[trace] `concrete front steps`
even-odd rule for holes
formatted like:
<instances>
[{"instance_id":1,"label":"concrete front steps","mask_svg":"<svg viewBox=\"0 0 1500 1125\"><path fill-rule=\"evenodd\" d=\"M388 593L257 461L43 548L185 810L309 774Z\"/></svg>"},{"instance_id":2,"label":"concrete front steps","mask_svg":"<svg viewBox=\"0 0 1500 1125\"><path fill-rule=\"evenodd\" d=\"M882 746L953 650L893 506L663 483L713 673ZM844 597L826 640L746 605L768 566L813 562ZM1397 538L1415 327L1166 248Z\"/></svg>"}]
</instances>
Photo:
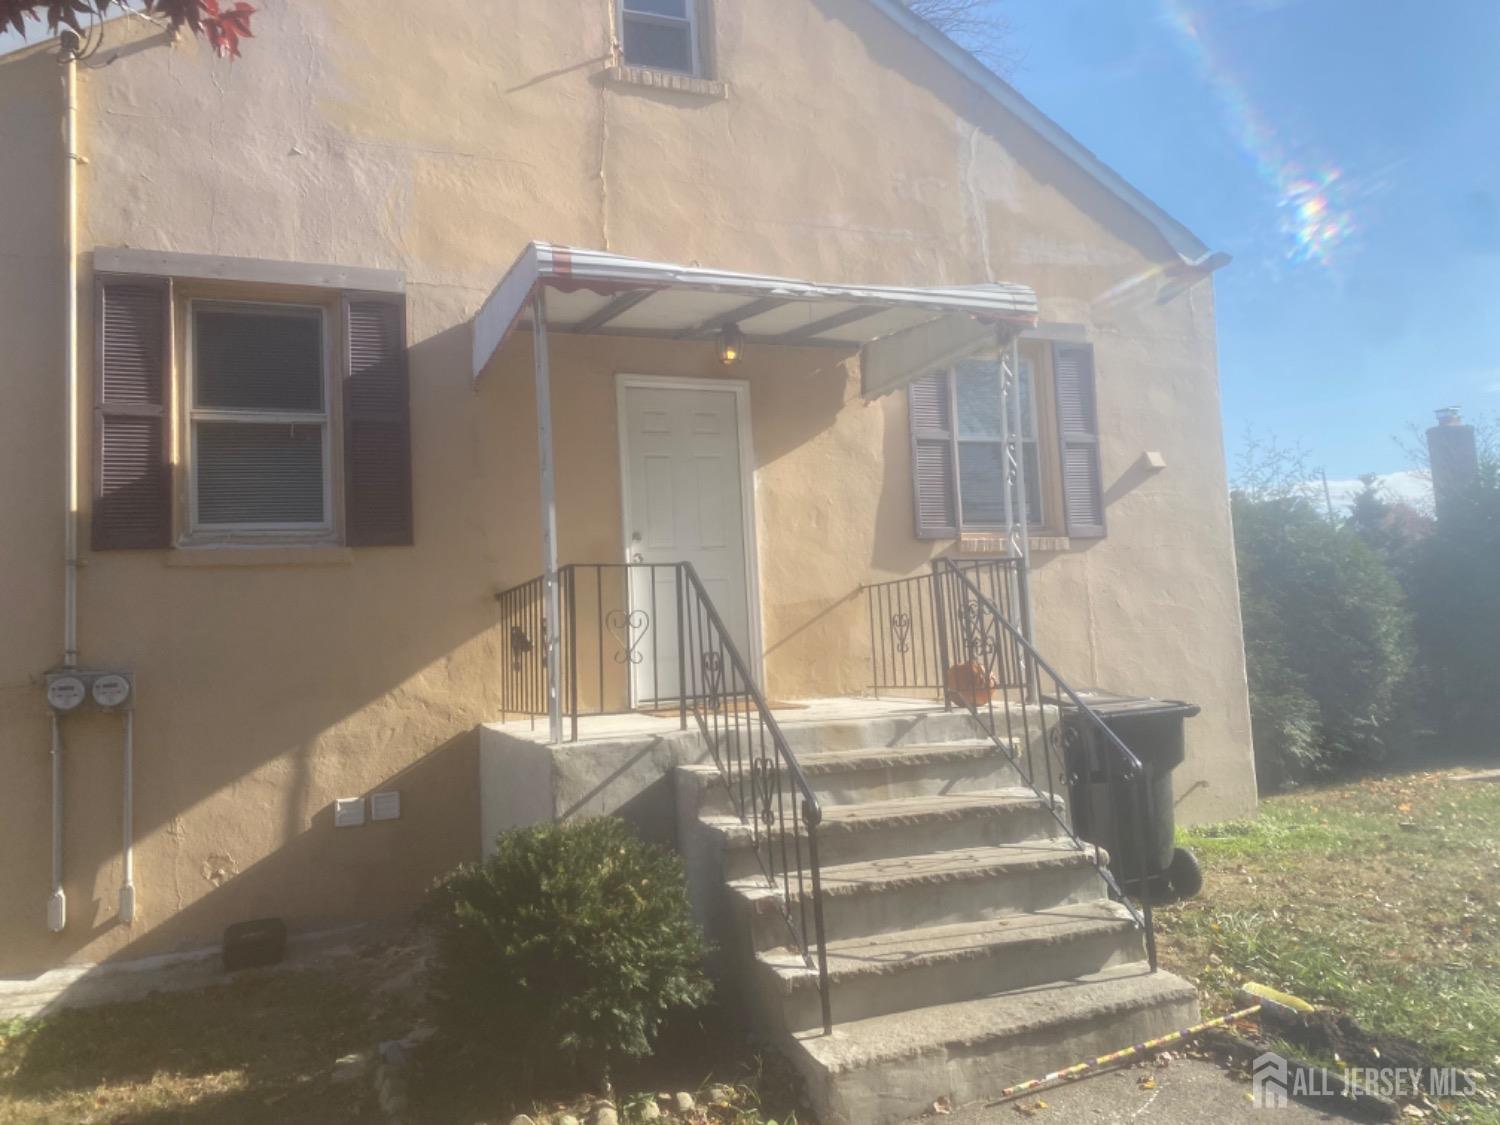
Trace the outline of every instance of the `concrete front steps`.
<instances>
[{"instance_id":1,"label":"concrete front steps","mask_svg":"<svg viewBox=\"0 0 1500 1125\"><path fill-rule=\"evenodd\" d=\"M782 907L787 892L767 881L757 858L755 833L733 813L734 801L713 764L677 767L679 830L695 904L721 950L721 972L737 987L762 1031L780 1044L808 1081L810 1098L824 1124L879 1125L922 1113L941 1095L960 1103L997 1094L1004 1086L1196 1021L1199 1009L1193 987L1166 972L1149 973L1141 932L1126 907L1109 899L1091 849L1081 851L1064 832L1049 800L1024 786L1006 753L976 733L966 716L937 714L923 724L892 727L888 720L803 724L789 730L795 754L825 810L819 835L834 1033L823 1034L818 975L791 946ZM790 881L790 906L798 918L811 886Z\"/></svg>"}]
</instances>

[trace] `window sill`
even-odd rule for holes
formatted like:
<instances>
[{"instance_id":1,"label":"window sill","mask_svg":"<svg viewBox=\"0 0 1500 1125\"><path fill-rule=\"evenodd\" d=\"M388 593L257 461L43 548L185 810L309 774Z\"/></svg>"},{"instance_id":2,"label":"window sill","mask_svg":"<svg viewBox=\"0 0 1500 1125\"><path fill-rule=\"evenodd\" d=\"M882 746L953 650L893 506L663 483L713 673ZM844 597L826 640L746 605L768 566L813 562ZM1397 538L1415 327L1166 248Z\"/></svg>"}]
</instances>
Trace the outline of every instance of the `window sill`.
<instances>
[{"instance_id":1,"label":"window sill","mask_svg":"<svg viewBox=\"0 0 1500 1125\"><path fill-rule=\"evenodd\" d=\"M168 567L211 568L336 566L353 564L353 550L337 544L310 543L301 545L269 544L258 546L239 544L189 544L168 552L165 563Z\"/></svg>"},{"instance_id":2,"label":"window sill","mask_svg":"<svg viewBox=\"0 0 1500 1125\"><path fill-rule=\"evenodd\" d=\"M964 535L958 541L958 554L967 556L1005 555L1007 551L1005 539L998 536ZM1066 552L1072 549L1072 541L1069 537L1037 532L1031 532L1027 541L1029 550L1033 552L1051 553Z\"/></svg>"},{"instance_id":3,"label":"window sill","mask_svg":"<svg viewBox=\"0 0 1500 1125\"><path fill-rule=\"evenodd\" d=\"M674 72L620 64L613 64L606 72L609 79L618 84L639 86L719 100L727 99L729 92L728 83Z\"/></svg>"}]
</instances>

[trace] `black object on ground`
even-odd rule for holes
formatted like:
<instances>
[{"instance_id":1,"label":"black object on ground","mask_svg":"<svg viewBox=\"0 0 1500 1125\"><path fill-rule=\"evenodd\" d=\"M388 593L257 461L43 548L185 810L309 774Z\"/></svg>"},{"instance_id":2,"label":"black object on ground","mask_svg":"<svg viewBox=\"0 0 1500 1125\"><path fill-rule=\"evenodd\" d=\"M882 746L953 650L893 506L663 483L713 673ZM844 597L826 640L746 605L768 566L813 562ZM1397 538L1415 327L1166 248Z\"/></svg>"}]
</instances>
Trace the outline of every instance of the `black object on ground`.
<instances>
[{"instance_id":1,"label":"black object on ground","mask_svg":"<svg viewBox=\"0 0 1500 1125\"><path fill-rule=\"evenodd\" d=\"M226 928L223 935L222 956L225 970L231 972L247 968L267 966L280 962L286 956L287 930L284 920L277 918L266 918L237 923Z\"/></svg>"},{"instance_id":2,"label":"black object on ground","mask_svg":"<svg viewBox=\"0 0 1500 1125\"><path fill-rule=\"evenodd\" d=\"M1143 863L1138 785L1121 779L1122 761L1105 736L1069 699L1050 699L1062 709L1064 746L1074 830L1081 838L1106 850L1112 873L1130 893L1141 893L1142 870L1148 882L1144 892L1157 902L1191 897L1201 889L1202 877L1195 857L1184 849L1174 849L1175 818L1171 773L1185 758L1185 720L1200 713L1200 706L1180 701L1120 695L1090 688L1077 695L1141 761L1150 801L1149 821L1145 824L1145 854Z\"/></svg>"}]
</instances>

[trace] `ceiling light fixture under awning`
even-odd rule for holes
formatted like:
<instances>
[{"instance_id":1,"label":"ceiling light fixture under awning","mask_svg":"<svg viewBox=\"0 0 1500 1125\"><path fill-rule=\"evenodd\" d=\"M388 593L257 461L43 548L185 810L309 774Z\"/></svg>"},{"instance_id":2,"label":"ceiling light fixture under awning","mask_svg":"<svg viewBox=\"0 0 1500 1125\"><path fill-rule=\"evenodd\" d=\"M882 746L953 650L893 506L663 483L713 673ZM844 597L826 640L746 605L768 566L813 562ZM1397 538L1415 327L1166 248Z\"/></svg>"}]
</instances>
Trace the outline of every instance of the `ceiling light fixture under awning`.
<instances>
[{"instance_id":1,"label":"ceiling light fixture under awning","mask_svg":"<svg viewBox=\"0 0 1500 1125\"><path fill-rule=\"evenodd\" d=\"M713 341L723 329L735 325L746 345L818 346L861 351L863 394L868 399L896 390L928 370L1037 323L1036 295L1028 286L1005 284L941 287L910 287L834 285L657 262L541 242L529 243L473 320L473 376L477 380L513 329L530 326L533 293L545 286L547 330L551 333Z\"/></svg>"}]
</instances>

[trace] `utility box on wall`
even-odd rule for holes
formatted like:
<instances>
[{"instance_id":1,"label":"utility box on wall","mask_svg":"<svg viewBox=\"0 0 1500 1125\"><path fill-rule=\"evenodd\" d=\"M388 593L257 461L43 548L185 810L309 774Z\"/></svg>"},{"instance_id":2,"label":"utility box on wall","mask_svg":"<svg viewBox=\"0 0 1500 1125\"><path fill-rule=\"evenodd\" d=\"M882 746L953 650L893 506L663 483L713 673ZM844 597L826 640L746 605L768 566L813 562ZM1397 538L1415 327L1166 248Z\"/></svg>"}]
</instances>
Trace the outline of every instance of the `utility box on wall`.
<instances>
[{"instance_id":1,"label":"utility box on wall","mask_svg":"<svg viewBox=\"0 0 1500 1125\"><path fill-rule=\"evenodd\" d=\"M85 707L106 711L117 711L133 707L134 689L133 677L130 672L101 670L59 669L46 673L46 693L49 706L60 714L71 713Z\"/></svg>"}]
</instances>

